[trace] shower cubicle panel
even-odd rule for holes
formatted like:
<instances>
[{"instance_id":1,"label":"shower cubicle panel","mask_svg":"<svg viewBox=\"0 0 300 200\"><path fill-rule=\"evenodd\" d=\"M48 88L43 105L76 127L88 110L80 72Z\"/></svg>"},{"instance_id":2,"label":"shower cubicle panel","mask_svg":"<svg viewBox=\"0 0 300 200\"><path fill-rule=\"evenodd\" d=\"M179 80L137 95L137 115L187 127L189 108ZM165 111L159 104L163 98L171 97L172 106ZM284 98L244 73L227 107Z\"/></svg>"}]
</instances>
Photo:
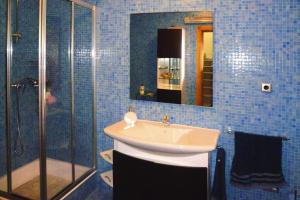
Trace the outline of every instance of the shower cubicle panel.
<instances>
[{"instance_id":1,"label":"shower cubicle panel","mask_svg":"<svg viewBox=\"0 0 300 200\"><path fill-rule=\"evenodd\" d=\"M79 5L75 5L74 10L74 64L73 68L74 98L74 138L75 174L75 178L77 179L92 168L93 168L93 144L94 140L93 133L93 123L94 125L93 116L93 68L92 56L93 44L93 27L93 14L91 9L83 7Z\"/></svg>"},{"instance_id":2,"label":"shower cubicle panel","mask_svg":"<svg viewBox=\"0 0 300 200\"><path fill-rule=\"evenodd\" d=\"M46 113L45 117L46 157L47 174L46 179L46 183L47 198L49 199L58 195L64 188L69 187L89 172L93 171L94 165L94 108L93 104L94 100L93 61L93 9L84 6L88 4L77 4L73 2L65 0L54 0L47 3L47 21L46 31L47 35L46 48Z\"/></svg>"},{"instance_id":3,"label":"shower cubicle panel","mask_svg":"<svg viewBox=\"0 0 300 200\"><path fill-rule=\"evenodd\" d=\"M6 147L7 149L6 140L6 113L5 115L6 109L6 98L5 100L6 93L4 88L6 87L6 53L6 40L7 30L6 30L7 2L5 1L0 1L0 28L0 42L0 191L7 191L7 165L6 163L7 155Z\"/></svg>"},{"instance_id":4,"label":"shower cubicle panel","mask_svg":"<svg viewBox=\"0 0 300 200\"><path fill-rule=\"evenodd\" d=\"M59 199L95 173L95 101L94 74L95 63L94 59L95 41L95 7L81 0L1 0L0 5L0 155L0 196L16 199L29 199L36 200Z\"/></svg>"},{"instance_id":5,"label":"shower cubicle panel","mask_svg":"<svg viewBox=\"0 0 300 200\"><path fill-rule=\"evenodd\" d=\"M51 198L60 192L64 188L72 183L72 100L71 67L71 56L69 53L71 49L71 38L72 8L72 4L70 1L62 0L53 0L47 2L46 33L47 37L46 46L46 108L45 126L46 146L46 159L47 173L46 171L47 193L48 199Z\"/></svg>"},{"instance_id":6,"label":"shower cubicle panel","mask_svg":"<svg viewBox=\"0 0 300 200\"><path fill-rule=\"evenodd\" d=\"M10 43L12 50L10 53L10 62L8 86L9 93L8 98L10 105L8 109L9 113L10 121L8 129L11 140L10 148L10 158L11 184L9 189L14 194L28 198L33 199L39 198L40 192L38 185L40 178L39 157L40 144L39 143L39 108L38 104L39 98L39 92L38 88L39 78L39 67L38 63L39 59L39 1L35 0L22 1L10 0L10 17L11 19L9 24L10 28ZM36 187L30 187L33 185L37 185Z\"/></svg>"}]
</instances>

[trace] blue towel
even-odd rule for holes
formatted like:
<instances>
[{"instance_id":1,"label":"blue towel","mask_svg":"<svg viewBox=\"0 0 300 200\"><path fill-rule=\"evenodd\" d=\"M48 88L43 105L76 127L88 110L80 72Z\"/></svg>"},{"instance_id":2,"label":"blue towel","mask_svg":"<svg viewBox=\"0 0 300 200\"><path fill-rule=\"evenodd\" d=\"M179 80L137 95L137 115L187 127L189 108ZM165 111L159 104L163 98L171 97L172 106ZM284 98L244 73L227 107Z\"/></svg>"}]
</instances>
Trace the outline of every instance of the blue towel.
<instances>
[{"instance_id":1,"label":"blue towel","mask_svg":"<svg viewBox=\"0 0 300 200\"><path fill-rule=\"evenodd\" d=\"M240 132L235 132L235 153L232 164L231 175L231 183L236 186L247 187L260 188L279 187L284 184L284 177L282 171L282 138L280 137L267 136L244 133Z\"/></svg>"}]
</instances>

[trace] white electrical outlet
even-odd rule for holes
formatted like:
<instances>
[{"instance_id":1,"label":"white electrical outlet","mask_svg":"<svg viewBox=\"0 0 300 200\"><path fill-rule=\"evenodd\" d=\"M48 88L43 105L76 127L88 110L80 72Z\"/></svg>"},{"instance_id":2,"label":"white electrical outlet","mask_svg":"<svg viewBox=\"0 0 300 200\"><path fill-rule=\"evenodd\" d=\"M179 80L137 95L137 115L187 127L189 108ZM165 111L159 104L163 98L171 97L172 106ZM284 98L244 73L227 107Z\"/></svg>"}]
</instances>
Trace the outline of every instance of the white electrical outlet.
<instances>
[{"instance_id":1,"label":"white electrical outlet","mask_svg":"<svg viewBox=\"0 0 300 200\"><path fill-rule=\"evenodd\" d=\"M261 87L262 92L271 92L272 88L271 89L271 84L269 83L263 83L262 82Z\"/></svg>"}]
</instances>

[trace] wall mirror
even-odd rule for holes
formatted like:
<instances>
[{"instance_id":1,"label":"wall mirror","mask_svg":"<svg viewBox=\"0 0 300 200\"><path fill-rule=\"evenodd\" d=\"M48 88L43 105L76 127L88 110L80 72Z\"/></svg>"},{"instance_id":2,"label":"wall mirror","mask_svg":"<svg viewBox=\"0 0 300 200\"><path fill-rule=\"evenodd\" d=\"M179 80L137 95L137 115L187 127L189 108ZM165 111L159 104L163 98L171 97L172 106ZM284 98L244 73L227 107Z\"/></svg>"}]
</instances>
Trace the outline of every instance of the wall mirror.
<instances>
[{"instance_id":1,"label":"wall mirror","mask_svg":"<svg viewBox=\"0 0 300 200\"><path fill-rule=\"evenodd\" d=\"M176 12L154 13L131 14L130 19L130 98L136 100L152 101L170 103L183 104L187 104L212 107L213 101L213 13L210 11L199 11L197 12Z\"/></svg>"}]
</instances>

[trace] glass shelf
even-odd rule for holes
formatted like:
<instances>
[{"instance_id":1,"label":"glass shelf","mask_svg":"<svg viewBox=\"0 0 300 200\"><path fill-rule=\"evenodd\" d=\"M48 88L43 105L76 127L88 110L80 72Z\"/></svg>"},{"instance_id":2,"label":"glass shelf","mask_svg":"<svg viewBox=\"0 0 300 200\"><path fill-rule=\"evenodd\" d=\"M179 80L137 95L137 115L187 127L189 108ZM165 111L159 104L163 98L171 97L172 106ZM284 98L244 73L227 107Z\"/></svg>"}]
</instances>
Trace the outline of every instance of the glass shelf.
<instances>
[{"instance_id":1,"label":"glass shelf","mask_svg":"<svg viewBox=\"0 0 300 200\"><path fill-rule=\"evenodd\" d=\"M171 88L169 89L176 88L178 91L178 88L181 88L181 59L179 58L158 58L157 62L158 64L157 69L157 85L158 89L162 89Z\"/></svg>"}]
</instances>

